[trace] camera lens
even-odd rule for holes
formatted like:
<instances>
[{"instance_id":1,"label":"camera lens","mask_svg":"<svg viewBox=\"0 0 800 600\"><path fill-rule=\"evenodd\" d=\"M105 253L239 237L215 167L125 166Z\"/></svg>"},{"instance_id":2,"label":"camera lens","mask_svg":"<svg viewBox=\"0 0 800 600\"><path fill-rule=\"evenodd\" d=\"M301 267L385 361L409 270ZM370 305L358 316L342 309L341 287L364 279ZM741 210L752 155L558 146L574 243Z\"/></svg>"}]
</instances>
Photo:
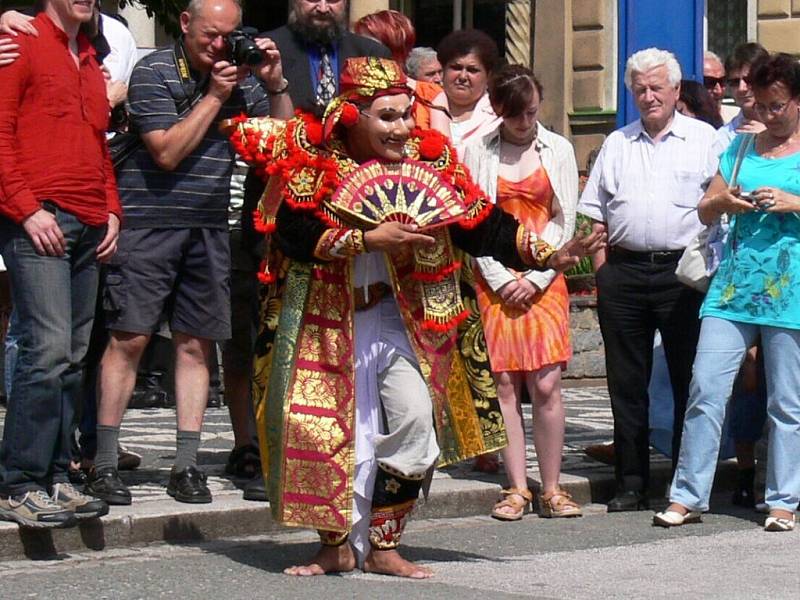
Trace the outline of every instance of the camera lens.
<instances>
[{"instance_id":1,"label":"camera lens","mask_svg":"<svg viewBox=\"0 0 800 600\"><path fill-rule=\"evenodd\" d=\"M264 53L259 49L252 36L241 30L233 31L229 36L228 43L230 50L231 59L234 64L241 65L255 66L264 61Z\"/></svg>"}]
</instances>

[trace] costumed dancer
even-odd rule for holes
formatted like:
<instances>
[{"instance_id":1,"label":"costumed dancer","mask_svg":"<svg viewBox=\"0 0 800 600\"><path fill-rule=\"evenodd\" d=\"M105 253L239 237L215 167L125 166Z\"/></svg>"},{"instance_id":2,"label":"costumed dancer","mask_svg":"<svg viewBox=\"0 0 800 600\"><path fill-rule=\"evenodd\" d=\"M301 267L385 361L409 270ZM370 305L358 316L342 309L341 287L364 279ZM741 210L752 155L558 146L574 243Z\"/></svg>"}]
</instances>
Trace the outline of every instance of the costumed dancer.
<instances>
[{"instance_id":1,"label":"costumed dancer","mask_svg":"<svg viewBox=\"0 0 800 600\"><path fill-rule=\"evenodd\" d=\"M477 386L492 385L484 348L469 354L459 350L459 326L467 317L459 286L459 247L474 255L489 255L514 268L565 269L605 243L598 235L573 240L557 252L492 204L472 181L445 137L438 132L413 130L412 95L400 65L381 58L348 59L341 74L341 95L329 104L322 122L302 112L289 122L241 120L230 138L240 155L264 174L267 186L256 220L271 246L260 277L265 284L255 384L264 391L256 408L268 491L275 521L319 530L322 547L310 563L285 570L294 576L350 571L358 564L366 571L416 578L430 577L431 571L401 558L396 549L427 474L434 468L501 448L506 440L496 401L486 404Z\"/></svg>"}]
</instances>

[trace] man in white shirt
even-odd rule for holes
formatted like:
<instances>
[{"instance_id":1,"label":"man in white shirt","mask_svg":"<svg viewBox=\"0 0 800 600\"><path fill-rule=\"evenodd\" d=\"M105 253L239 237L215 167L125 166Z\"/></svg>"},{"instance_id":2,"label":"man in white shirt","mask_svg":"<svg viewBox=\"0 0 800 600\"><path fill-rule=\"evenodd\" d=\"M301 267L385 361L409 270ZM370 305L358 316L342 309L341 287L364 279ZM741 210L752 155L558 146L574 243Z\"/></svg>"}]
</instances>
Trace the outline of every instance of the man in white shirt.
<instances>
[{"instance_id":1,"label":"man in white shirt","mask_svg":"<svg viewBox=\"0 0 800 600\"><path fill-rule=\"evenodd\" d=\"M100 18L100 30L107 41L111 52L104 58L103 65L108 69L112 81L128 82L138 57L136 42L132 34L124 24L115 18L101 13Z\"/></svg>"},{"instance_id":2,"label":"man in white shirt","mask_svg":"<svg viewBox=\"0 0 800 600\"><path fill-rule=\"evenodd\" d=\"M599 319L605 346L608 384L614 418L615 466L618 492L609 504L608 511L646 509L649 476L648 420L649 406L648 391L655 329L661 332L675 398L675 422L673 438L673 457L677 457L699 327L698 311L703 296L678 282L674 270L684 249L702 228L695 209L705 187L717 170L716 131L708 124L683 116L675 110L680 90L681 71L674 55L652 47L632 55L626 64L625 81L633 96L642 118L614 132L605 140L577 209L594 220L594 228L608 230L608 249L595 256Z\"/></svg>"}]
</instances>

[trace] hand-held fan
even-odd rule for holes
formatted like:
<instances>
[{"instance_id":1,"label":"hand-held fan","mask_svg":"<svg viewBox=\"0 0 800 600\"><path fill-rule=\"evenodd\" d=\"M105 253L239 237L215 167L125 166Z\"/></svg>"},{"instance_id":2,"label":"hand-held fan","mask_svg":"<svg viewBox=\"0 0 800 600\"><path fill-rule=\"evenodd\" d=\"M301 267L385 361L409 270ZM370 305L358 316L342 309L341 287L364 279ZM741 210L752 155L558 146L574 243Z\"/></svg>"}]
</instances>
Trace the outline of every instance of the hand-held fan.
<instances>
[{"instance_id":1,"label":"hand-held fan","mask_svg":"<svg viewBox=\"0 0 800 600\"><path fill-rule=\"evenodd\" d=\"M344 218L353 220L369 229L389 220L417 225L421 230L443 226L457 221L467 213L467 208L454 188L434 170L421 162L408 160L389 164L371 160L352 172L345 178L332 197L331 208Z\"/></svg>"}]
</instances>

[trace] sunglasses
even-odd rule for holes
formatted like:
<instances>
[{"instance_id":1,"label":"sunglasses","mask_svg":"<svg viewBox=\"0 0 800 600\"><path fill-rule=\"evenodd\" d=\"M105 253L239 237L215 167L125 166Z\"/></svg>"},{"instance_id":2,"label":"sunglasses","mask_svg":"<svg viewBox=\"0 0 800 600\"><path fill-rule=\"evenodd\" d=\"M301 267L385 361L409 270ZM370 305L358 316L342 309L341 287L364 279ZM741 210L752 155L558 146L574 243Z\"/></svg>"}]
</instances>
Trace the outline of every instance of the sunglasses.
<instances>
[{"instance_id":1,"label":"sunglasses","mask_svg":"<svg viewBox=\"0 0 800 600\"><path fill-rule=\"evenodd\" d=\"M718 85L724 87L727 80L723 77L717 77L703 76L703 84L705 88L709 89L713 89Z\"/></svg>"},{"instance_id":2,"label":"sunglasses","mask_svg":"<svg viewBox=\"0 0 800 600\"><path fill-rule=\"evenodd\" d=\"M727 79L727 85L732 88L738 88L741 82L743 82L750 86L750 81L748 77L733 77Z\"/></svg>"}]
</instances>

